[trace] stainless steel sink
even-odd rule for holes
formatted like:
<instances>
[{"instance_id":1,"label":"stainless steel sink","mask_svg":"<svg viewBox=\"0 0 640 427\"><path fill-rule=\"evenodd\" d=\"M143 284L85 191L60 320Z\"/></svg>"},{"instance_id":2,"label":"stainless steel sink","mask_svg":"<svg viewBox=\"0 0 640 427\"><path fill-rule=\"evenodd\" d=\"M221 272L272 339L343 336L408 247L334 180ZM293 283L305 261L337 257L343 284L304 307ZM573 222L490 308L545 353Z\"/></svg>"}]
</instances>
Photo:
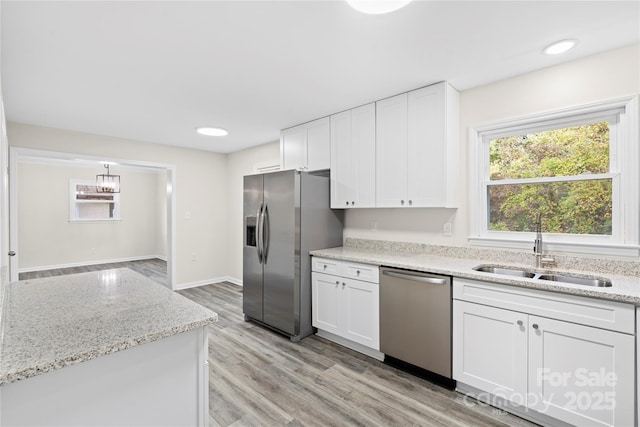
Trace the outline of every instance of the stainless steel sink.
<instances>
[{"instance_id":1,"label":"stainless steel sink","mask_svg":"<svg viewBox=\"0 0 640 427\"><path fill-rule=\"evenodd\" d=\"M602 287L611 287L612 285L611 281L607 279L601 278L591 278L575 276L563 274L543 274L536 278L541 280L554 281L587 286Z\"/></svg>"},{"instance_id":2,"label":"stainless steel sink","mask_svg":"<svg viewBox=\"0 0 640 427\"><path fill-rule=\"evenodd\" d=\"M521 269L516 267L506 267L487 265L480 265L473 268L476 271L497 274L528 278L533 278L535 275L535 273L525 269Z\"/></svg>"},{"instance_id":3,"label":"stainless steel sink","mask_svg":"<svg viewBox=\"0 0 640 427\"><path fill-rule=\"evenodd\" d=\"M566 273L539 273L523 268L484 264L472 268L476 271L495 274L535 279L587 286L600 287L611 287L612 283L609 279L598 277L591 277L579 276Z\"/></svg>"}]
</instances>

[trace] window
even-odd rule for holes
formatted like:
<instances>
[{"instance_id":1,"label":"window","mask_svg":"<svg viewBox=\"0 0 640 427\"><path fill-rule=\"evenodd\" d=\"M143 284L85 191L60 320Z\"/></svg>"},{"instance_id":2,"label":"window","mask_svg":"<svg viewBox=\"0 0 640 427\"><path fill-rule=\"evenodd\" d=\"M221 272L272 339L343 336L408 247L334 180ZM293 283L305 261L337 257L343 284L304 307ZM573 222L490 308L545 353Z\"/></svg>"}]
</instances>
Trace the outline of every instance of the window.
<instances>
[{"instance_id":1,"label":"window","mask_svg":"<svg viewBox=\"0 0 640 427\"><path fill-rule=\"evenodd\" d=\"M472 213L473 217L471 241L475 244L506 247L527 248L531 245L536 215L541 214L546 250L633 255L638 254L638 171L637 100L633 98L625 100L578 108L497 123L473 129L471 133L472 174Z\"/></svg>"},{"instance_id":2,"label":"window","mask_svg":"<svg viewBox=\"0 0 640 427\"><path fill-rule=\"evenodd\" d=\"M95 221L116 220L120 220L120 202L118 193L98 193L95 182L90 181L70 180L70 221Z\"/></svg>"}]
</instances>

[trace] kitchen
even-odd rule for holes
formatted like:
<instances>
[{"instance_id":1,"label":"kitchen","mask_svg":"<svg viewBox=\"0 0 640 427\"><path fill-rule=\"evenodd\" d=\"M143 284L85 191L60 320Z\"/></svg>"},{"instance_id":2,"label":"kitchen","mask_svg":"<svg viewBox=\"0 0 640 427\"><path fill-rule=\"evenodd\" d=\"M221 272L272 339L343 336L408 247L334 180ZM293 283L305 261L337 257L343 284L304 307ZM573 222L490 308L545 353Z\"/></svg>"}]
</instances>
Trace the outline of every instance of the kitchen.
<instances>
[{"instance_id":1,"label":"kitchen","mask_svg":"<svg viewBox=\"0 0 640 427\"><path fill-rule=\"evenodd\" d=\"M10 146L114 158L136 159L165 164L174 163L177 171L176 188L176 278L174 289L227 280L242 282L242 176L253 173L255 164L280 158L279 142L275 142L259 147L226 154L175 148L135 141L133 137L120 138L90 134L110 135L107 131L74 131L72 126L54 126L42 120L36 127L28 117L13 119L9 109L8 137ZM411 210L389 209L351 209L345 212L344 237L468 247L470 212L467 199L468 144L467 139L468 128L496 120L555 110L638 94L637 45L630 44L589 56L542 66L540 70L527 73L515 71L494 82L460 91L460 135L459 180L464 188L459 195L460 203L457 210L446 208L428 208ZM272 141L276 139L278 130L426 85L425 76L413 77L414 82L383 91L362 93L359 101L333 106L317 106L319 113L300 110L277 129ZM201 187L204 181L211 198L204 198L189 189ZM443 229L446 223L451 224L451 236L444 236ZM530 253L534 238L533 233L526 243L526 251ZM397 20L411 13L410 8L395 15ZM481 74L482 69L477 61L475 74ZM315 96L319 103L329 102L322 97ZM192 261L192 252L198 253L197 261ZM191 219L184 218L187 211L191 212ZM425 7L421 3L407 7ZM376 223L376 231L372 231L372 222ZM78 122L91 121L88 117ZM9 88L3 87L5 96ZM130 86L131 94L137 90Z\"/></svg>"}]
</instances>

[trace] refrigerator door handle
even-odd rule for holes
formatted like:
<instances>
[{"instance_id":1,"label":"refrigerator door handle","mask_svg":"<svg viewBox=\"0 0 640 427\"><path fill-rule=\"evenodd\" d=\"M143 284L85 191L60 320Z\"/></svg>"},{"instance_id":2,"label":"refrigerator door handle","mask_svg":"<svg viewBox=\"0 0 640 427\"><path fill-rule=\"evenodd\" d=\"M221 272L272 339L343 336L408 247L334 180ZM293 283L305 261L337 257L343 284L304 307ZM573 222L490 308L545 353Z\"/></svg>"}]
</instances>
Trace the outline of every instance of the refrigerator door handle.
<instances>
[{"instance_id":1,"label":"refrigerator door handle","mask_svg":"<svg viewBox=\"0 0 640 427\"><path fill-rule=\"evenodd\" d=\"M269 219L268 206L265 202L262 214L262 234L263 232L262 241L262 260L263 264L267 264L267 259L269 247L269 242L270 238L269 229L270 228Z\"/></svg>"},{"instance_id":2,"label":"refrigerator door handle","mask_svg":"<svg viewBox=\"0 0 640 427\"><path fill-rule=\"evenodd\" d=\"M263 264L263 252L262 245L263 247L262 236L262 214L264 205L261 203L256 215L257 220L256 229L256 248L258 259L260 264Z\"/></svg>"}]
</instances>

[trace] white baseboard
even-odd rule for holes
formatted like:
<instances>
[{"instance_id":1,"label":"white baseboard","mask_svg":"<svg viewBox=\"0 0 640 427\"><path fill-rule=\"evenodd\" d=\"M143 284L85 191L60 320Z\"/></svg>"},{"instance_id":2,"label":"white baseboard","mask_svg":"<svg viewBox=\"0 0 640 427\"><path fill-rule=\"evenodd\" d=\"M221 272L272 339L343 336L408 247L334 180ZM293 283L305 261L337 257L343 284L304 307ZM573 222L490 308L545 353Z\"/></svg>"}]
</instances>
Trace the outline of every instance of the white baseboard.
<instances>
[{"instance_id":1,"label":"white baseboard","mask_svg":"<svg viewBox=\"0 0 640 427\"><path fill-rule=\"evenodd\" d=\"M148 255L144 256L130 257L112 259L102 260L86 261L71 263L43 266L20 268L18 269L18 273L24 273L48 270L66 268L79 267L91 265L105 264L122 262L137 261L152 259L156 259L157 258L166 261L166 256L156 255Z\"/></svg>"},{"instance_id":2,"label":"white baseboard","mask_svg":"<svg viewBox=\"0 0 640 427\"><path fill-rule=\"evenodd\" d=\"M202 286L224 282L230 282L240 286L242 286L242 282L238 279L228 276L221 277L198 281L179 284L174 287L174 290L182 290Z\"/></svg>"}]
</instances>

